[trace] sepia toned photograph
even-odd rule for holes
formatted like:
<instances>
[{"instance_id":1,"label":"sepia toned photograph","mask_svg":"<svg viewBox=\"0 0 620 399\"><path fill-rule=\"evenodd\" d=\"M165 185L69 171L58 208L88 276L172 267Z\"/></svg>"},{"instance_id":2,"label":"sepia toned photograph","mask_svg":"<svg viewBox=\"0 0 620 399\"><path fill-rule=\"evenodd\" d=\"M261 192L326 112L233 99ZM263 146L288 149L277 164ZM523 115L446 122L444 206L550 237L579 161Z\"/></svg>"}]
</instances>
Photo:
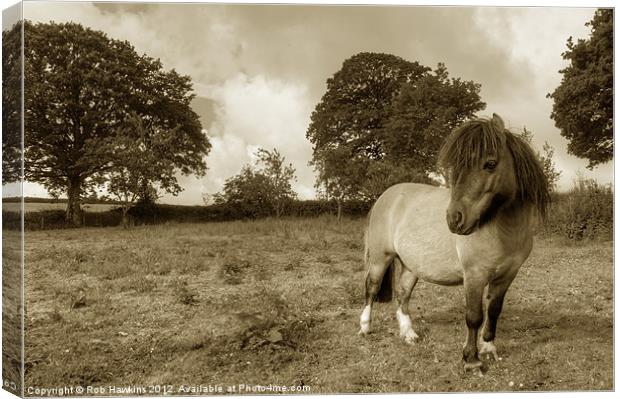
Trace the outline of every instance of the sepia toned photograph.
<instances>
[{"instance_id":1,"label":"sepia toned photograph","mask_svg":"<svg viewBox=\"0 0 620 399\"><path fill-rule=\"evenodd\" d=\"M2 19L2 389L21 397L57 397L374 394L380 393L571 392L614 391L614 8L585 6L513 6L386 4L258 4L74 1L24 1L5 5Z\"/></svg>"}]
</instances>

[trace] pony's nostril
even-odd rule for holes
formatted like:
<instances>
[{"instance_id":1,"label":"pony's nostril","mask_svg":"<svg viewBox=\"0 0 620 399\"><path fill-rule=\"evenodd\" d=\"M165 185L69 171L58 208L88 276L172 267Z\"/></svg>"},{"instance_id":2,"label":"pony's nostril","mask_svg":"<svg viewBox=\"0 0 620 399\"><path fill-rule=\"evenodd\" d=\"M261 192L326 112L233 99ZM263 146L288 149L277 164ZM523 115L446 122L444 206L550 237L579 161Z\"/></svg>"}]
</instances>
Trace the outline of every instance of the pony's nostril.
<instances>
[{"instance_id":1,"label":"pony's nostril","mask_svg":"<svg viewBox=\"0 0 620 399\"><path fill-rule=\"evenodd\" d=\"M456 225L460 227L462 223L463 219L463 215L462 212L458 211L455 214L455 218L454 222Z\"/></svg>"},{"instance_id":2,"label":"pony's nostril","mask_svg":"<svg viewBox=\"0 0 620 399\"><path fill-rule=\"evenodd\" d=\"M448 211L447 216L448 224L451 229L458 229L462 227L463 220L463 216L462 212L458 211Z\"/></svg>"}]
</instances>

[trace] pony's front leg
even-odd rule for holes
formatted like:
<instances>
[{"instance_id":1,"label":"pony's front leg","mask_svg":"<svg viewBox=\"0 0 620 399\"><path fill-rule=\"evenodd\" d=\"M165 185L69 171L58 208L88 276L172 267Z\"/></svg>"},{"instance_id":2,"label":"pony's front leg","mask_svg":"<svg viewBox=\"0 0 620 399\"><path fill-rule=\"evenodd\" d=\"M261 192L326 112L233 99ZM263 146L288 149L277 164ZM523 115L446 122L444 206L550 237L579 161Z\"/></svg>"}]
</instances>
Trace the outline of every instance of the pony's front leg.
<instances>
[{"instance_id":1,"label":"pony's front leg","mask_svg":"<svg viewBox=\"0 0 620 399\"><path fill-rule=\"evenodd\" d=\"M488 281L486 275L478 271L471 271L465 270L464 283L466 302L466 314L467 336L463 351L464 368L467 371L471 370L481 372L482 363L478 357L478 350L477 346L478 336L478 331L483 322L483 309L482 302L485 285Z\"/></svg>"},{"instance_id":2,"label":"pony's front leg","mask_svg":"<svg viewBox=\"0 0 620 399\"><path fill-rule=\"evenodd\" d=\"M496 348L494 344L494 340L496 333L497 322L502 310L505 295L517 272L504 276L489 283L488 292L487 296L488 300L485 322L482 331L479 344L480 347L479 354L482 355L492 356L495 361L499 360Z\"/></svg>"}]
</instances>

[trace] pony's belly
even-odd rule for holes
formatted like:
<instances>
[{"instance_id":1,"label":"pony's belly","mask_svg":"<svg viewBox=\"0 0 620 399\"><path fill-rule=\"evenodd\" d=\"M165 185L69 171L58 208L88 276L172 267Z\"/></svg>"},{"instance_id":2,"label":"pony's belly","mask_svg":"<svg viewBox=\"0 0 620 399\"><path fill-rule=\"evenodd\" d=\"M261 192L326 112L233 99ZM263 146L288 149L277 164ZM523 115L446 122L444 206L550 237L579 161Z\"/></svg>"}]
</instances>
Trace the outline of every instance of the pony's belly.
<instances>
[{"instance_id":1,"label":"pony's belly","mask_svg":"<svg viewBox=\"0 0 620 399\"><path fill-rule=\"evenodd\" d=\"M443 285L455 285L462 284L463 280L463 270L458 258L454 242L450 236L437 237L430 234L415 238L401 239L398 245L398 255L405 267L417 274L420 279L433 283Z\"/></svg>"},{"instance_id":2,"label":"pony's belly","mask_svg":"<svg viewBox=\"0 0 620 399\"><path fill-rule=\"evenodd\" d=\"M427 267L423 267L418 270L419 278L425 281L441 285L459 285L463 283L463 270L459 263L454 264L430 265Z\"/></svg>"},{"instance_id":3,"label":"pony's belly","mask_svg":"<svg viewBox=\"0 0 620 399\"><path fill-rule=\"evenodd\" d=\"M398 255L406 267L417 274L420 279L430 282L443 285L454 285L461 284L463 280L463 271L457 254L455 236L449 231L445 217L445 210L449 201L449 191L441 188L430 188L424 187L423 195L414 198L406 202L407 206L404 210L394 234L395 248Z\"/></svg>"},{"instance_id":4,"label":"pony's belly","mask_svg":"<svg viewBox=\"0 0 620 399\"><path fill-rule=\"evenodd\" d=\"M463 270L459 262L449 258L441 256L429 256L422 258L408 258L402 259L405 266L418 275L419 278L425 281L441 285L458 285L463 283Z\"/></svg>"}]
</instances>

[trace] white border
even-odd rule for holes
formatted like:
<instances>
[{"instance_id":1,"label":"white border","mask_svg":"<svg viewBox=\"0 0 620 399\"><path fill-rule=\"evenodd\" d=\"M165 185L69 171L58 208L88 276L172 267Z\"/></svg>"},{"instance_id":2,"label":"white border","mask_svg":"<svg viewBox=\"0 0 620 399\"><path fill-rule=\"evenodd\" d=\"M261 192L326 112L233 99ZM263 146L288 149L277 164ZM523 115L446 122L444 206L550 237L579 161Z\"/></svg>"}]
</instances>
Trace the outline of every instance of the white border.
<instances>
[{"instance_id":1,"label":"white border","mask_svg":"<svg viewBox=\"0 0 620 399\"><path fill-rule=\"evenodd\" d=\"M558 0L522 1L515 0L501 1L487 1L475 0L465 1L459 0L443 1L439 0L433 1L399 0L382 1L362 0L342 0L336 1L322 0L308 1L290 0L286 1L278 0L265 1L247 0L231 0L224 2L178 1L180 0L158 1L135 0L131 1L120 0L122 1L104 1L108 2L133 3L212 3L259 4L293 4L344 5L385 5L458 6L516 7L532 6L543 7L615 7L615 2L611 0L586 1L580 0ZM472 399L481 397L493 399L498 398L506 398L506 394L511 398L566 398L570 399L583 397L592 398L611 398L616 396L614 392L586 392L495 393L472 393L456 394L459 398ZM617 330L615 328L615 322L618 314L615 305L615 288L618 283L618 276L615 272L615 260L618 253L618 246L614 244L614 389L617 385L619 372L618 364L615 354ZM372 395L376 397L392 397L404 398L425 396L441 398L446 397L453 397L456 393L420 393L418 394L382 394ZM0 0L3 9L18 2L8 0ZM0 399L15 397L4 390L0 390ZM359 395L328 395L351 399L359 398ZM327 395L296 395L296 397L321 398ZM615 161L617 154L615 148L614 161L614 179L619 167ZM618 230L614 229L614 243L618 242ZM614 197L614 216L618 211L617 203ZM244 396L244 398L265 398L265 395L255 396ZM614 76L617 76L618 69L617 62L614 68ZM63 0L74 2L87 2L80 0ZM616 41L614 41L614 59L616 53L615 49ZM616 110L617 103L614 103L614 115ZM181 396L175 396L175 398L186 398ZM614 38L616 31L614 25ZM524 348L534 350L536 348ZM187 398L195 398L195 395ZM614 80L614 90L616 85Z\"/></svg>"}]
</instances>

